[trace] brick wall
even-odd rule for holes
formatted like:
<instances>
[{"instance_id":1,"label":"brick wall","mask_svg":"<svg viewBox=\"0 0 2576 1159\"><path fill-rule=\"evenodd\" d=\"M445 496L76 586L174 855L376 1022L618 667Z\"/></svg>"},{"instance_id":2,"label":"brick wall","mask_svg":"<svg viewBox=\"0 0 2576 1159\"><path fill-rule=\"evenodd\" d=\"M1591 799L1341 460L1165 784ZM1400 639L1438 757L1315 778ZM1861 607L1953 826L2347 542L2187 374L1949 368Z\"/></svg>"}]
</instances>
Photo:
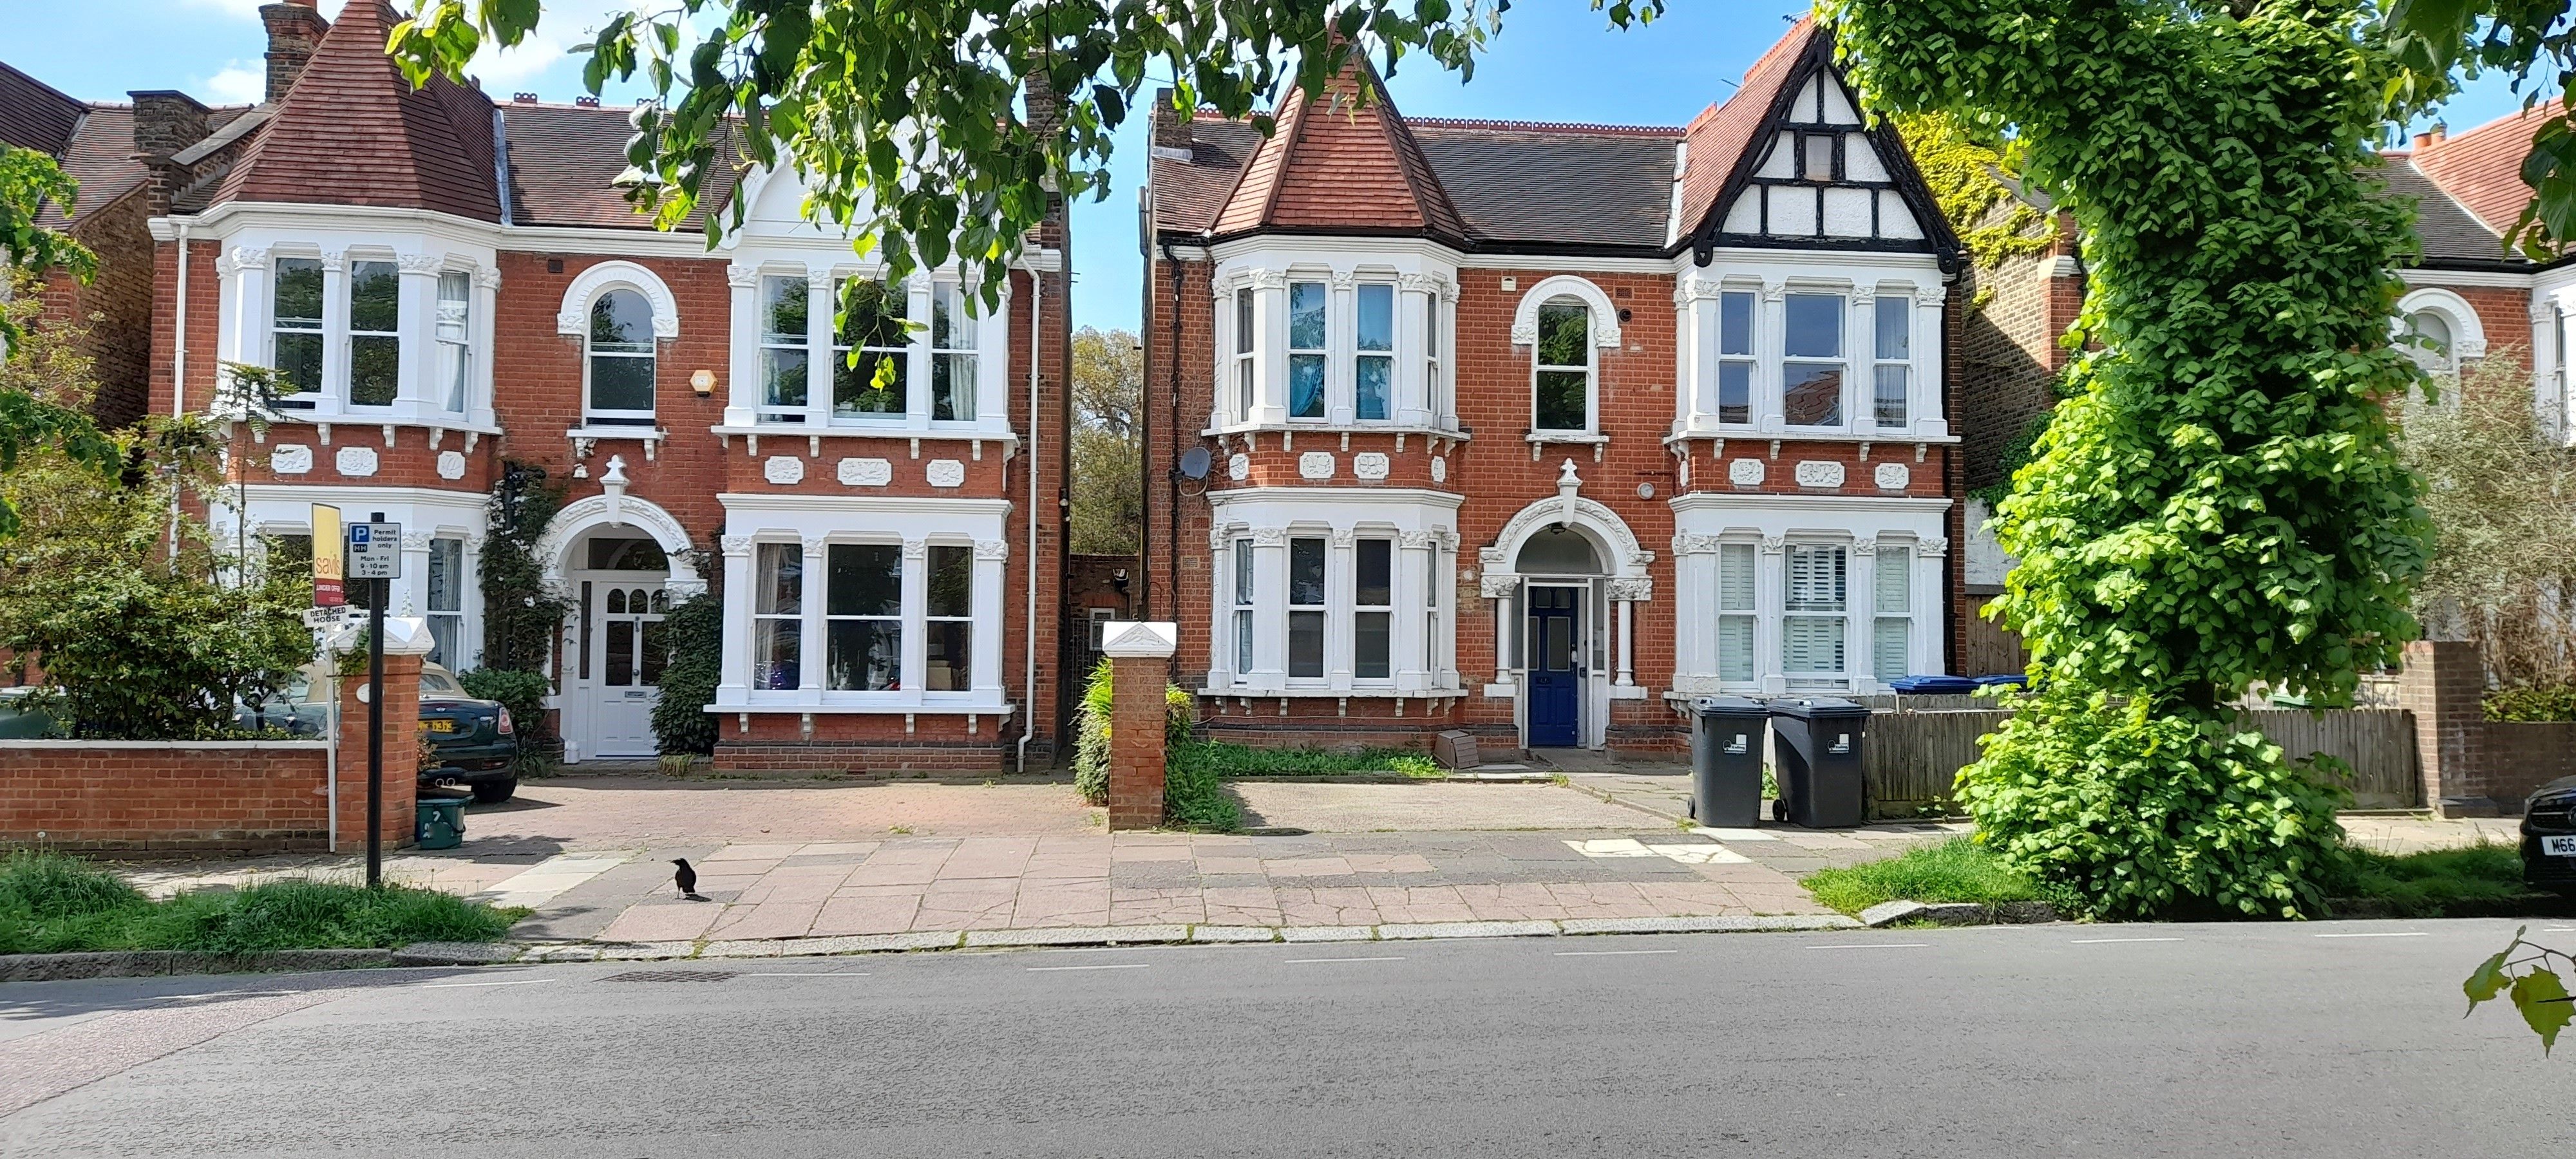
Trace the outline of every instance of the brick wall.
<instances>
[{"instance_id":1,"label":"brick wall","mask_svg":"<svg viewBox=\"0 0 2576 1159\"><path fill-rule=\"evenodd\" d=\"M1163 822L1166 748L1165 669L1159 658L1129 656L1112 659L1112 706L1108 822L1111 829L1156 828Z\"/></svg>"},{"instance_id":2,"label":"brick wall","mask_svg":"<svg viewBox=\"0 0 2576 1159\"><path fill-rule=\"evenodd\" d=\"M325 848L329 828L326 742L162 742L0 741L0 846L90 851L315 850Z\"/></svg>"},{"instance_id":3,"label":"brick wall","mask_svg":"<svg viewBox=\"0 0 2576 1159\"><path fill-rule=\"evenodd\" d=\"M2519 815L2526 797L2541 785L2561 777L2576 776L2576 722L2532 723L2487 720L2481 704L2488 680L2478 648L2469 642L2419 641L2408 643L2397 689L2398 705L2412 713L2425 802L2445 816Z\"/></svg>"},{"instance_id":4,"label":"brick wall","mask_svg":"<svg viewBox=\"0 0 2576 1159\"><path fill-rule=\"evenodd\" d=\"M114 428L130 424L144 413L149 391L155 249L148 227L149 200L138 190L100 207L84 207L68 232L96 255L99 269L86 286L62 268L48 272L39 292L44 306L38 325L56 328L75 326L83 328L75 347L91 359L98 392L90 410L103 426Z\"/></svg>"}]
</instances>

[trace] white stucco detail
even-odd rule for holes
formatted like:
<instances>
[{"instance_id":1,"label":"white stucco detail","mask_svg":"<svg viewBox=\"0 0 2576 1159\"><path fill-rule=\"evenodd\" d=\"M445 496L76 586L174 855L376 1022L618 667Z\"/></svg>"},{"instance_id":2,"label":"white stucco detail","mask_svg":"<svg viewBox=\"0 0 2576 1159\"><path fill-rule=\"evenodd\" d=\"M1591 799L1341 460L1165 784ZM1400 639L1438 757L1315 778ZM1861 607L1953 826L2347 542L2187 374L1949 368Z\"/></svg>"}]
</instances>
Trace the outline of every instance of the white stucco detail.
<instances>
[{"instance_id":1,"label":"white stucco detail","mask_svg":"<svg viewBox=\"0 0 2576 1159\"><path fill-rule=\"evenodd\" d=\"M793 456L775 455L767 458L763 465L763 478L769 483L781 485L793 485L801 482L805 474L805 467L802 460Z\"/></svg>"},{"instance_id":2,"label":"white stucco detail","mask_svg":"<svg viewBox=\"0 0 2576 1159\"><path fill-rule=\"evenodd\" d=\"M1749 458L1739 458L1731 461L1728 466L1728 477L1730 482L1738 486L1757 486L1763 482L1767 473L1766 465L1762 460Z\"/></svg>"},{"instance_id":3,"label":"white stucco detail","mask_svg":"<svg viewBox=\"0 0 2576 1159\"><path fill-rule=\"evenodd\" d=\"M299 444L284 444L276 447L270 452L269 463L272 472L282 475L299 475L309 473L313 467L313 451L310 446Z\"/></svg>"},{"instance_id":4,"label":"white stucco detail","mask_svg":"<svg viewBox=\"0 0 2576 1159\"><path fill-rule=\"evenodd\" d=\"M1390 475L1390 463L1387 455L1379 452L1364 452L1354 456L1353 465L1353 476L1363 480L1383 480Z\"/></svg>"},{"instance_id":5,"label":"white stucco detail","mask_svg":"<svg viewBox=\"0 0 2576 1159\"><path fill-rule=\"evenodd\" d=\"M436 472L441 479L454 480L463 478L467 465L465 455L459 451L450 450L439 452L436 461Z\"/></svg>"},{"instance_id":6,"label":"white stucco detail","mask_svg":"<svg viewBox=\"0 0 2576 1159\"><path fill-rule=\"evenodd\" d=\"M1874 481L1879 488L1890 491L1903 491L1910 485L1911 477L1910 467L1902 463L1891 462L1879 464L1874 471Z\"/></svg>"},{"instance_id":7,"label":"white stucco detail","mask_svg":"<svg viewBox=\"0 0 2576 1159\"><path fill-rule=\"evenodd\" d=\"M1534 345L1538 337L1538 311L1547 301L1560 297L1573 297L1584 302L1591 310L1591 326L1595 345L1604 348L1617 348L1622 341L1618 312L1609 295L1588 279L1570 274L1559 274L1540 280L1523 293L1516 308L1511 334L1514 345Z\"/></svg>"},{"instance_id":8,"label":"white stucco detail","mask_svg":"<svg viewBox=\"0 0 2576 1159\"><path fill-rule=\"evenodd\" d=\"M1250 459L1248 454L1238 452L1229 457L1227 465L1228 479L1235 481L1242 481L1248 479L1250 471Z\"/></svg>"},{"instance_id":9,"label":"white stucco detail","mask_svg":"<svg viewBox=\"0 0 2576 1159\"><path fill-rule=\"evenodd\" d=\"M338 449L335 456L335 466L339 474L349 477L370 477L377 473L379 466L379 456L373 448L361 446L347 446Z\"/></svg>"},{"instance_id":10,"label":"white stucco detail","mask_svg":"<svg viewBox=\"0 0 2576 1159\"><path fill-rule=\"evenodd\" d=\"M1445 483L1448 477L1447 456L1436 456L1431 459L1430 468L1430 477L1434 483Z\"/></svg>"},{"instance_id":11,"label":"white stucco detail","mask_svg":"<svg viewBox=\"0 0 2576 1159\"><path fill-rule=\"evenodd\" d=\"M1801 487L1816 488L1840 488L1846 479L1846 469L1840 462L1809 460L1797 462L1794 471L1796 481Z\"/></svg>"},{"instance_id":12,"label":"white stucco detail","mask_svg":"<svg viewBox=\"0 0 2576 1159\"><path fill-rule=\"evenodd\" d=\"M1301 478L1312 480L1326 480L1332 478L1336 471L1336 460L1331 452L1308 452L1301 455L1299 461L1299 473Z\"/></svg>"},{"instance_id":13,"label":"white stucco detail","mask_svg":"<svg viewBox=\"0 0 2576 1159\"><path fill-rule=\"evenodd\" d=\"M963 462L951 459L939 459L928 462L925 471L926 480L932 487L947 488L962 487L966 480L966 469Z\"/></svg>"},{"instance_id":14,"label":"white stucco detail","mask_svg":"<svg viewBox=\"0 0 2576 1159\"><path fill-rule=\"evenodd\" d=\"M836 469L836 478L844 485L855 486L880 487L890 485L893 473L891 461L883 458L865 458L851 457L839 460Z\"/></svg>"},{"instance_id":15,"label":"white stucco detail","mask_svg":"<svg viewBox=\"0 0 2576 1159\"><path fill-rule=\"evenodd\" d=\"M591 306L599 295L612 288L630 288L641 294L652 309L654 333L659 340L675 338L680 334L675 296L653 271L638 263L626 261L606 261L587 267L568 285L557 318L559 335L587 336Z\"/></svg>"}]
</instances>

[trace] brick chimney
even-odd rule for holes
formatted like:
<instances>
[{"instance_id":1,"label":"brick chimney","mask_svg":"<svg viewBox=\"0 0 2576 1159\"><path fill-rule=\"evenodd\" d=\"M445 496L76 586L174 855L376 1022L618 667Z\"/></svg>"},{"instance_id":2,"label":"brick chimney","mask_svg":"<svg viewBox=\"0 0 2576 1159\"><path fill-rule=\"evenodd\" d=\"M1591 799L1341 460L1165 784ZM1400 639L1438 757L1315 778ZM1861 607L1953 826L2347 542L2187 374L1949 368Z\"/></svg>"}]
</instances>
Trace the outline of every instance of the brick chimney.
<instances>
[{"instance_id":1,"label":"brick chimney","mask_svg":"<svg viewBox=\"0 0 2576 1159\"><path fill-rule=\"evenodd\" d=\"M318 12L318 0L282 0L259 8L268 35L269 46L266 56L266 79L265 102L275 104L282 100L314 53L330 24Z\"/></svg>"},{"instance_id":2,"label":"brick chimney","mask_svg":"<svg viewBox=\"0 0 2576 1159\"><path fill-rule=\"evenodd\" d=\"M1163 88L1156 91L1151 113L1152 121L1150 147L1157 149L1172 149L1187 153L1194 147L1193 127L1195 108L1175 108L1175 89Z\"/></svg>"},{"instance_id":3,"label":"brick chimney","mask_svg":"<svg viewBox=\"0 0 2576 1159\"><path fill-rule=\"evenodd\" d=\"M128 93L133 105L133 156L151 173L151 187L148 194L153 215L167 213L175 192L187 183L188 175L169 158L204 139L210 132L207 108L185 93L172 90L139 90Z\"/></svg>"}]
</instances>

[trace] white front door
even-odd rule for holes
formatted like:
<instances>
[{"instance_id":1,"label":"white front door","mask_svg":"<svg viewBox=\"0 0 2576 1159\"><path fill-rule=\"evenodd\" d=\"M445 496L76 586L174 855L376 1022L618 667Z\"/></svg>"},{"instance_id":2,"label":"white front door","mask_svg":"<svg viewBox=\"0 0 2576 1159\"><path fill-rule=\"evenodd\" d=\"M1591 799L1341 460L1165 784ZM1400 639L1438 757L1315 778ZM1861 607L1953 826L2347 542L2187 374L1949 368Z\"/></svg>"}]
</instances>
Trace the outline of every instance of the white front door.
<instances>
[{"instance_id":1,"label":"white front door","mask_svg":"<svg viewBox=\"0 0 2576 1159\"><path fill-rule=\"evenodd\" d=\"M582 651L573 690L585 709L579 753L584 759L650 757L658 751L651 719L664 660L660 624L669 604L662 577L620 577L603 575L581 580L586 618L580 641Z\"/></svg>"}]
</instances>

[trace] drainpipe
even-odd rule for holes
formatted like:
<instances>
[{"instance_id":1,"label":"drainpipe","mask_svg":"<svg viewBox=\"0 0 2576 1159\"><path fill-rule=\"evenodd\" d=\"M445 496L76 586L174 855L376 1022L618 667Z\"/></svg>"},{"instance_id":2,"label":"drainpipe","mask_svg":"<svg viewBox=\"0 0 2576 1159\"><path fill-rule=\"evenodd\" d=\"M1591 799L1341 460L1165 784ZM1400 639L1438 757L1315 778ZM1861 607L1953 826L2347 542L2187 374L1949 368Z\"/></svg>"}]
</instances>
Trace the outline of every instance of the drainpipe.
<instances>
[{"instance_id":1,"label":"drainpipe","mask_svg":"<svg viewBox=\"0 0 2576 1159\"><path fill-rule=\"evenodd\" d=\"M178 242L176 312L174 323L174 353L173 418L185 415L184 403L189 279L189 246L188 223L182 220L176 224ZM180 507L177 488L174 483L170 506L168 537L168 559L174 566L176 561ZM246 518L246 513L236 513L236 518Z\"/></svg>"},{"instance_id":2,"label":"drainpipe","mask_svg":"<svg viewBox=\"0 0 2576 1159\"><path fill-rule=\"evenodd\" d=\"M1043 274L1032 262L1031 273L1028 397L1029 432L1026 445L1028 486L1025 615L1023 728L1015 752L1015 772L1025 774L1028 748L1034 736L1036 667L1035 619L1037 607L1040 478L1038 451L1040 385L1041 378L1039 366L1044 307Z\"/></svg>"}]
</instances>

